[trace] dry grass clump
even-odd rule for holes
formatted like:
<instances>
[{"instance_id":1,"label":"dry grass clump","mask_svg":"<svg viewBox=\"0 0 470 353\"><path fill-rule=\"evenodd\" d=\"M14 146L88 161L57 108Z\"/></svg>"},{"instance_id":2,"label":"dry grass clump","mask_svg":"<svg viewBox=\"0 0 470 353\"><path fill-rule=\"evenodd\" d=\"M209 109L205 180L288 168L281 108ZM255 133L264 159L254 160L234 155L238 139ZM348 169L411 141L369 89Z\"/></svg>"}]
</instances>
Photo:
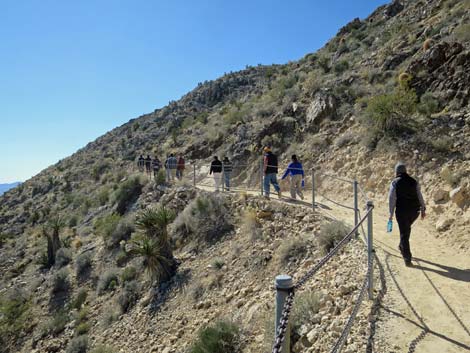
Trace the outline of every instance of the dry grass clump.
<instances>
[{"instance_id":1,"label":"dry grass clump","mask_svg":"<svg viewBox=\"0 0 470 353\"><path fill-rule=\"evenodd\" d=\"M321 228L320 233L317 239L319 246L326 255L341 239L342 239L349 233L350 229L346 225L346 224L341 221L334 220L328 223L323 224Z\"/></svg>"}]
</instances>

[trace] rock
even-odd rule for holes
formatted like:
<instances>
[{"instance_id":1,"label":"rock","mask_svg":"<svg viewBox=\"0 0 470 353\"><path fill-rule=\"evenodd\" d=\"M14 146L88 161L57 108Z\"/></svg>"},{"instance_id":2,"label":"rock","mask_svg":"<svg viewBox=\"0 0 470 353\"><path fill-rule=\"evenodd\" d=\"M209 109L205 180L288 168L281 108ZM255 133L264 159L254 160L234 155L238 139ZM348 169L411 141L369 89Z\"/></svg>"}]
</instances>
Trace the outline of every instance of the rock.
<instances>
[{"instance_id":1,"label":"rock","mask_svg":"<svg viewBox=\"0 0 470 353\"><path fill-rule=\"evenodd\" d=\"M437 221L436 226L436 230L440 232L442 232L446 230L451 226L454 221L454 219L450 218L441 218Z\"/></svg>"},{"instance_id":2,"label":"rock","mask_svg":"<svg viewBox=\"0 0 470 353\"><path fill-rule=\"evenodd\" d=\"M404 6L397 0L394 1L384 9L384 16L387 18L394 17L404 9Z\"/></svg>"},{"instance_id":3,"label":"rock","mask_svg":"<svg viewBox=\"0 0 470 353\"><path fill-rule=\"evenodd\" d=\"M458 207L462 208L466 207L469 202L470 196L467 191L464 187L459 187L457 188L452 190L449 194L449 196L453 203L455 203Z\"/></svg>"},{"instance_id":4,"label":"rock","mask_svg":"<svg viewBox=\"0 0 470 353\"><path fill-rule=\"evenodd\" d=\"M433 198L434 202L437 203L446 203L448 200L449 202L449 195L448 191L441 189L439 189L434 193Z\"/></svg>"},{"instance_id":5,"label":"rock","mask_svg":"<svg viewBox=\"0 0 470 353\"><path fill-rule=\"evenodd\" d=\"M307 128L317 125L323 120L327 118L335 118L336 114L336 107L337 103L335 97L326 91L318 91L315 95L313 100L309 106L307 110L306 120Z\"/></svg>"}]
</instances>

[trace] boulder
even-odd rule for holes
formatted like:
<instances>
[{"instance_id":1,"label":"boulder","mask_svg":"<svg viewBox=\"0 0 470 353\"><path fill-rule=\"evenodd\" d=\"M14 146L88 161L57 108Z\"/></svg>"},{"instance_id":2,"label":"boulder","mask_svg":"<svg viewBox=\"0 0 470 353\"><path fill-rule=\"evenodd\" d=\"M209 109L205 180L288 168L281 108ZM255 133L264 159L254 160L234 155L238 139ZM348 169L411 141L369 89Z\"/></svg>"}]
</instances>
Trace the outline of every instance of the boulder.
<instances>
[{"instance_id":1,"label":"boulder","mask_svg":"<svg viewBox=\"0 0 470 353\"><path fill-rule=\"evenodd\" d=\"M337 103L336 98L332 95L325 91L318 91L314 96L313 100L310 104L307 110L306 119L307 127L311 127L318 124L326 118L335 118L336 114L336 109Z\"/></svg>"},{"instance_id":2,"label":"boulder","mask_svg":"<svg viewBox=\"0 0 470 353\"><path fill-rule=\"evenodd\" d=\"M449 195L448 191L441 189L439 189L434 193L433 198L434 202L437 204L445 203L449 201Z\"/></svg>"},{"instance_id":3,"label":"boulder","mask_svg":"<svg viewBox=\"0 0 470 353\"><path fill-rule=\"evenodd\" d=\"M453 203L455 203L458 207L462 208L465 208L469 202L470 198L470 196L467 190L463 187L459 187L457 188L452 190L449 194L449 196Z\"/></svg>"},{"instance_id":4,"label":"boulder","mask_svg":"<svg viewBox=\"0 0 470 353\"><path fill-rule=\"evenodd\" d=\"M436 223L436 230L440 232L447 231L454 221L455 220L451 218L447 218L441 217Z\"/></svg>"},{"instance_id":5,"label":"boulder","mask_svg":"<svg viewBox=\"0 0 470 353\"><path fill-rule=\"evenodd\" d=\"M401 2L397 0L395 0L395 1L387 6L384 11L384 16L387 18L393 17L395 16L403 10L404 8L403 4L401 4Z\"/></svg>"}]
</instances>

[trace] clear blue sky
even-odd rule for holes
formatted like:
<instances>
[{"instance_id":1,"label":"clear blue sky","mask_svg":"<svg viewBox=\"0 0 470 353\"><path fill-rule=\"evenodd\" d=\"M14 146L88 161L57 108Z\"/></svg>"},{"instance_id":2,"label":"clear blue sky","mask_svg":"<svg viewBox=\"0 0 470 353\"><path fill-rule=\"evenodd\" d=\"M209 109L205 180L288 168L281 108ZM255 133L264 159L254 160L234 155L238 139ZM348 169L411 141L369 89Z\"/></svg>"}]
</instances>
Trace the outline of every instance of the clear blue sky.
<instances>
[{"instance_id":1,"label":"clear blue sky","mask_svg":"<svg viewBox=\"0 0 470 353\"><path fill-rule=\"evenodd\" d=\"M135 117L151 111L179 98L201 81L216 78L226 72L242 69L247 65L282 63L297 59L319 48L345 24L355 17L363 18L387 0L197 0L169 0L165 1L153 0L81 0L77 1L21 0L0 0L0 183L27 179L46 167L71 154L105 132Z\"/></svg>"}]
</instances>

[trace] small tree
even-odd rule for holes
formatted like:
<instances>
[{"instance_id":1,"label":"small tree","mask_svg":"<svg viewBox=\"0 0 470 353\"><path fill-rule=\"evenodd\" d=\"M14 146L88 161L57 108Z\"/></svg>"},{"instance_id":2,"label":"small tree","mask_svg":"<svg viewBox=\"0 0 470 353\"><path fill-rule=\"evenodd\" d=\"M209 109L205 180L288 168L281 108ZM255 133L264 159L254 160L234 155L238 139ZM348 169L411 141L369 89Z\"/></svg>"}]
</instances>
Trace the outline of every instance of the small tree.
<instances>
[{"instance_id":1,"label":"small tree","mask_svg":"<svg viewBox=\"0 0 470 353\"><path fill-rule=\"evenodd\" d=\"M48 267L54 266L57 252L61 247L60 234L61 228L65 227L65 223L64 219L60 216L56 216L48 221L42 228L42 232L43 236L47 239L47 263Z\"/></svg>"}]
</instances>

